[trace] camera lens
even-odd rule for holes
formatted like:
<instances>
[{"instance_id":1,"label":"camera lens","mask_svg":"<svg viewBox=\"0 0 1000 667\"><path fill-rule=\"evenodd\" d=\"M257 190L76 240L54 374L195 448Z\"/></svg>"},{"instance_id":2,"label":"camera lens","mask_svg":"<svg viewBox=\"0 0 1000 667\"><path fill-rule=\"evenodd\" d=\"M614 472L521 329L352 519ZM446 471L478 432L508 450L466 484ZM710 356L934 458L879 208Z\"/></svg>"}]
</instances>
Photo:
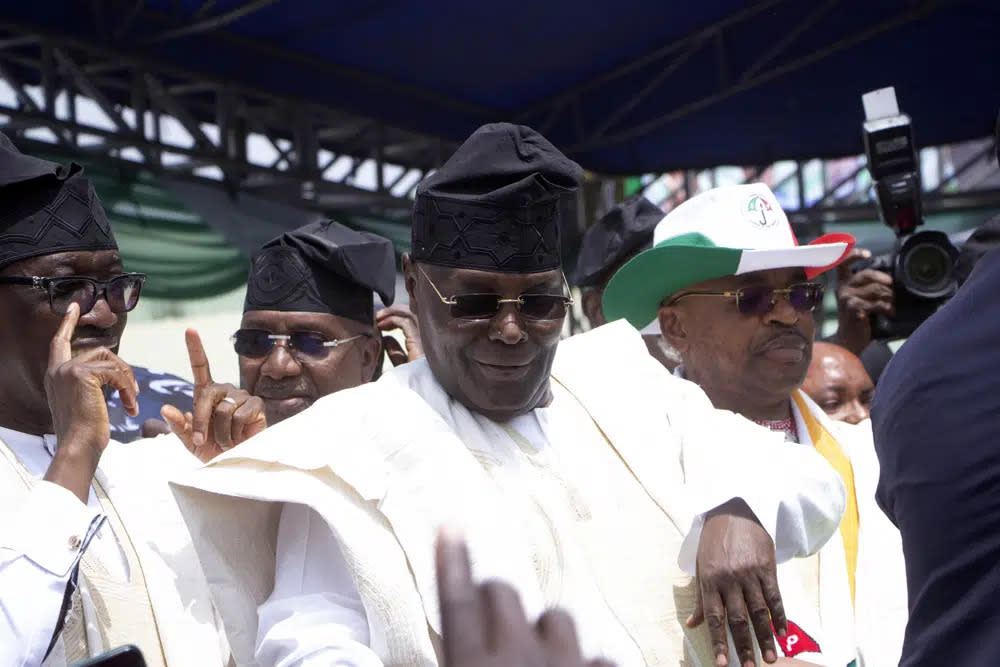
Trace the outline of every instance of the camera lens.
<instances>
[{"instance_id":1,"label":"camera lens","mask_svg":"<svg viewBox=\"0 0 1000 667\"><path fill-rule=\"evenodd\" d=\"M938 244L925 242L911 245L900 259L900 266L905 287L914 294L926 298L935 298L941 295L941 292L949 290L953 279L953 259L947 249Z\"/></svg>"}]
</instances>

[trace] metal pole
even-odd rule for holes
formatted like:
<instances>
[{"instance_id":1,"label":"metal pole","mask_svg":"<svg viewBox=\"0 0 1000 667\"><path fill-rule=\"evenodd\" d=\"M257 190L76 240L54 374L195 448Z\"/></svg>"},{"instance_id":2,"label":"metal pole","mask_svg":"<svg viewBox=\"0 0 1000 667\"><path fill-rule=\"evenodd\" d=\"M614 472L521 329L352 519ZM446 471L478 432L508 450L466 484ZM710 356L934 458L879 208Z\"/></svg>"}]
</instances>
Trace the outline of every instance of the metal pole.
<instances>
[{"instance_id":1,"label":"metal pole","mask_svg":"<svg viewBox=\"0 0 1000 667\"><path fill-rule=\"evenodd\" d=\"M806 207L805 187L803 173L803 166L801 161L796 161L796 167L795 172L798 191L798 200L799 204L797 208L801 209Z\"/></svg>"}]
</instances>

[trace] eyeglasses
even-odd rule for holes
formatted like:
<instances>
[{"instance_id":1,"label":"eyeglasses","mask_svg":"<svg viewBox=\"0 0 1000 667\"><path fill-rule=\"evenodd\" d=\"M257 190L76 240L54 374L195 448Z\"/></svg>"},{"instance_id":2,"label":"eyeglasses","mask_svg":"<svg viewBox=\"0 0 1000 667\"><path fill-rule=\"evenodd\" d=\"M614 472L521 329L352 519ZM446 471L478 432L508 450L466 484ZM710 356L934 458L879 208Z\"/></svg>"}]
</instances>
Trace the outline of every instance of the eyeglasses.
<instances>
[{"instance_id":1,"label":"eyeglasses","mask_svg":"<svg viewBox=\"0 0 1000 667\"><path fill-rule=\"evenodd\" d=\"M453 318L472 320L488 320L496 316L503 304L510 303L516 305L518 311L525 319L538 321L559 319L565 316L567 307L575 302L571 296L552 294L525 293L515 298L506 298L494 293L474 293L462 294L445 297L422 268L419 269L443 303L450 306L450 313ZM563 281L568 293L570 288L564 274Z\"/></svg>"},{"instance_id":2,"label":"eyeglasses","mask_svg":"<svg viewBox=\"0 0 1000 667\"><path fill-rule=\"evenodd\" d=\"M763 315L773 310L778 296L784 296L795 310L799 312L810 312L816 310L822 303L824 292L823 285L816 283L799 283L783 289L779 289L766 286L749 286L733 291L692 291L681 294L672 299L667 305L672 305L681 299L690 296L721 296L736 299L737 308L740 313L748 315Z\"/></svg>"},{"instance_id":3,"label":"eyeglasses","mask_svg":"<svg viewBox=\"0 0 1000 667\"><path fill-rule=\"evenodd\" d=\"M364 337L370 337L372 333L365 333L343 339L330 339L320 333L312 332L294 332L290 334L274 334L269 331L260 329L240 329L230 338L238 355L257 359L266 357L278 341L284 341L291 352L313 360L320 360L326 358L330 349Z\"/></svg>"},{"instance_id":4,"label":"eyeglasses","mask_svg":"<svg viewBox=\"0 0 1000 667\"><path fill-rule=\"evenodd\" d=\"M64 317L71 303L77 303L81 316L90 312L96 304L99 297L103 296L111 311L118 314L130 312L136 307L146 276L141 273L128 273L103 281L81 276L49 277L0 277L0 284L23 285L47 291L51 312Z\"/></svg>"}]
</instances>

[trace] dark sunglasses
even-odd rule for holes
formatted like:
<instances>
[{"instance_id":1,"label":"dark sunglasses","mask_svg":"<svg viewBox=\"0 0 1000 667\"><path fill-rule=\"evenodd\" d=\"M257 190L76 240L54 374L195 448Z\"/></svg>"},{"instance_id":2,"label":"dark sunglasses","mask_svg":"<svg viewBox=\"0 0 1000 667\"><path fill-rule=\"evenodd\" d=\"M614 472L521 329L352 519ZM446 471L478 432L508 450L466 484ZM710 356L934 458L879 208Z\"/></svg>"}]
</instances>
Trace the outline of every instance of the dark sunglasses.
<instances>
[{"instance_id":1,"label":"dark sunglasses","mask_svg":"<svg viewBox=\"0 0 1000 667\"><path fill-rule=\"evenodd\" d=\"M297 354L315 360L325 359L331 349L364 337L369 337L373 334L365 333L343 339L330 339L320 333L312 332L294 332L290 334L275 334L269 331L260 329L240 329L230 338L238 355L257 359L265 357L269 354L278 341L284 341L293 354Z\"/></svg>"},{"instance_id":2,"label":"dark sunglasses","mask_svg":"<svg viewBox=\"0 0 1000 667\"><path fill-rule=\"evenodd\" d=\"M473 293L456 295L445 297L421 267L421 272L443 303L450 306L450 313L453 318L473 320L486 320L494 318L504 303L515 304L518 311L525 319L541 321L546 320L556 320L564 317L568 306L575 302L571 296L552 294L522 294L515 298L503 298L500 294L488 293ZM567 291L570 290L564 274L563 279Z\"/></svg>"},{"instance_id":3,"label":"dark sunglasses","mask_svg":"<svg viewBox=\"0 0 1000 667\"><path fill-rule=\"evenodd\" d=\"M799 283L783 289L779 289L767 286L749 286L733 291L692 291L681 294L672 299L668 305L672 305L681 299L690 296L721 296L736 299L737 308L740 313L748 315L763 315L773 310L778 296L784 296L795 310L799 312L810 312L815 310L822 304L824 293L824 287L817 283Z\"/></svg>"},{"instance_id":4,"label":"dark sunglasses","mask_svg":"<svg viewBox=\"0 0 1000 667\"><path fill-rule=\"evenodd\" d=\"M47 291L51 312L64 317L71 303L77 303L81 316L90 312L96 304L99 297L103 296L111 311L118 314L130 312L137 305L146 275L141 273L128 273L103 281L81 276L49 277L0 277L0 284L23 285Z\"/></svg>"}]
</instances>

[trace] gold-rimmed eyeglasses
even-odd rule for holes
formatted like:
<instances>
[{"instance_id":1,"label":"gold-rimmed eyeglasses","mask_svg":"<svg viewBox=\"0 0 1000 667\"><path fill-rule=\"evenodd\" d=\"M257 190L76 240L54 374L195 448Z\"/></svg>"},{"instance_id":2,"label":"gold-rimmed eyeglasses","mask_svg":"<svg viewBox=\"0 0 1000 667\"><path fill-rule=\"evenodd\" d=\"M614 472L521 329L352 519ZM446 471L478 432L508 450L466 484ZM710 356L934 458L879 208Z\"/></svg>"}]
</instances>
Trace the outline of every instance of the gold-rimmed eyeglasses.
<instances>
[{"instance_id":1,"label":"gold-rimmed eyeglasses","mask_svg":"<svg viewBox=\"0 0 1000 667\"><path fill-rule=\"evenodd\" d=\"M515 298L507 298L495 293L474 293L458 294L445 297L423 269L418 267L421 273L444 304L450 306L450 313L453 318L472 320L486 320L494 318L504 304L514 304L521 315L526 319L539 321L560 319L565 316L567 307L574 303L573 297L561 294L528 293L522 294ZM568 295L570 289L565 274L561 275Z\"/></svg>"},{"instance_id":2,"label":"gold-rimmed eyeglasses","mask_svg":"<svg viewBox=\"0 0 1000 667\"><path fill-rule=\"evenodd\" d=\"M735 298L737 307L740 313L748 315L763 315L773 310L779 295L787 299L793 308L799 312L812 312L822 304L824 289L820 283L799 283L780 289L764 285L744 287L733 291L691 291L680 294L671 299L666 305L672 305L683 298L691 296L717 296Z\"/></svg>"}]
</instances>

